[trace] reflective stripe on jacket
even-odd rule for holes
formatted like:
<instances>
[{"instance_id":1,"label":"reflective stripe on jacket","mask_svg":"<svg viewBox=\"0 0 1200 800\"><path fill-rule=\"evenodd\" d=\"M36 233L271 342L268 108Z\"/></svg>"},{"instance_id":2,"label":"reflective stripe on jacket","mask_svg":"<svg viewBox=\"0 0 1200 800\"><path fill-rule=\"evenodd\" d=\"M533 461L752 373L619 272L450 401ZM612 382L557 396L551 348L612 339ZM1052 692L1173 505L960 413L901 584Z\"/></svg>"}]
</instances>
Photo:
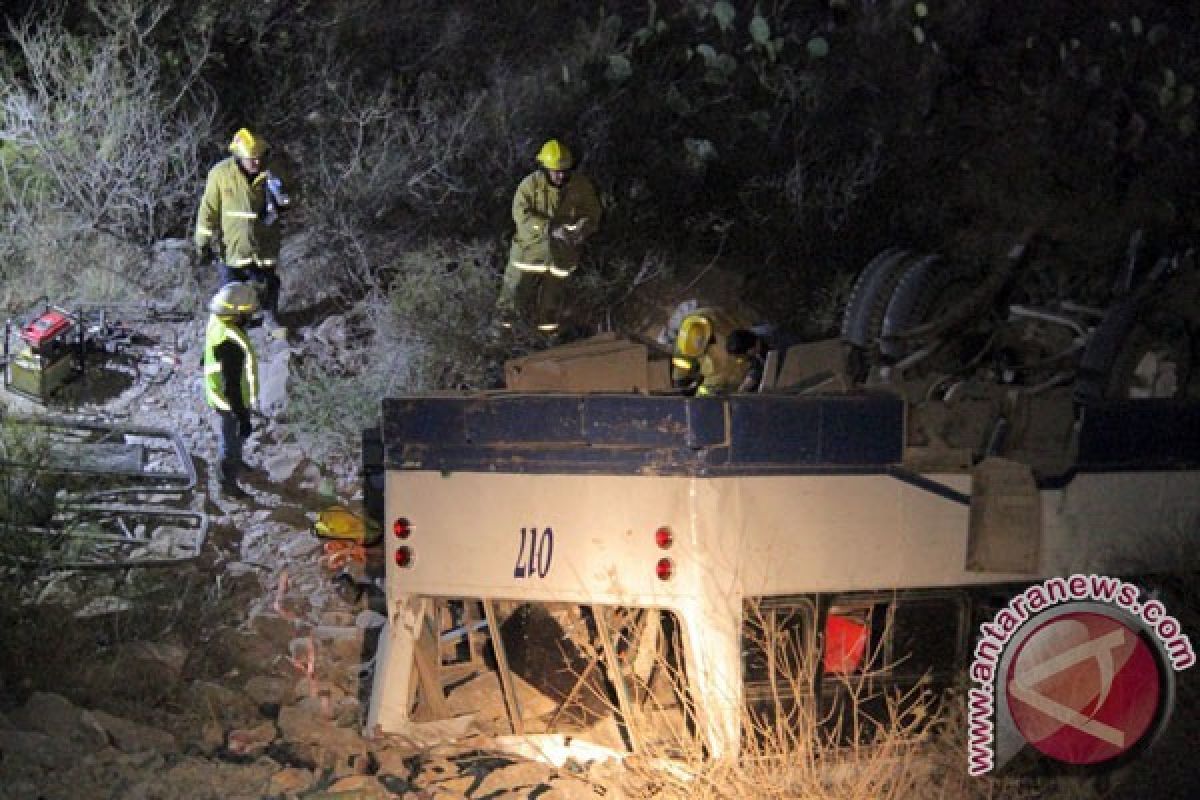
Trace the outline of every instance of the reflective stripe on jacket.
<instances>
[{"instance_id":1,"label":"reflective stripe on jacket","mask_svg":"<svg viewBox=\"0 0 1200 800\"><path fill-rule=\"evenodd\" d=\"M262 212L266 203L266 183L267 171L264 167L252 180L240 169L235 158L229 157L218 163L210 170L198 212L194 239L197 247L203 247L219 234L223 249L222 258L228 266L241 267L252 265L271 268L277 265L280 250L281 234L279 222L268 226L262 221Z\"/></svg>"},{"instance_id":2,"label":"reflective stripe on jacket","mask_svg":"<svg viewBox=\"0 0 1200 800\"><path fill-rule=\"evenodd\" d=\"M225 342L234 342L243 352L243 367L241 376L240 395L246 409L256 408L258 404L258 368L256 354L246 333L239 327L228 323L220 316L214 314L209 317L206 332L203 362L205 397L207 404L218 411L232 411L220 361L214 351Z\"/></svg>"},{"instance_id":3,"label":"reflective stripe on jacket","mask_svg":"<svg viewBox=\"0 0 1200 800\"><path fill-rule=\"evenodd\" d=\"M553 185L544 171L538 170L525 178L517 188L512 205L512 213L516 229L510 252L510 261L515 268L525 272L547 272L556 277L565 277L577 267L580 247L550 236L551 227L557 225L578 225L576 231L580 243L598 229L601 206L591 181L582 174L571 172L562 188Z\"/></svg>"}]
</instances>

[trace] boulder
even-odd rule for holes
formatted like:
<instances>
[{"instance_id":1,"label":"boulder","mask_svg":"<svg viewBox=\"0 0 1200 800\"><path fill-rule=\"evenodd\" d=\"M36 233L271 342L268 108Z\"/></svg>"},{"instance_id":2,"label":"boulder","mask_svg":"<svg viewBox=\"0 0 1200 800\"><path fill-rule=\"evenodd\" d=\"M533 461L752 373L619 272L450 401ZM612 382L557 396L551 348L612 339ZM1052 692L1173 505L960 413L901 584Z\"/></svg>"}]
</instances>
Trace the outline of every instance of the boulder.
<instances>
[{"instance_id":1,"label":"boulder","mask_svg":"<svg viewBox=\"0 0 1200 800\"><path fill-rule=\"evenodd\" d=\"M96 710L84 713L85 718L89 717L107 734L113 745L119 750L126 753L138 753L146 751L153 751L163 753L175 753L180 749L174 736L168 732Z\"/></svg>"},{"instance_id":2,"label":"boulder","mask_svg":"<svg viewBox=\"0 0 1200 800\"><path fill-rule=\"evenodd\" d=\"M312 787L315 781L315 776L311 770L292 767L288 767L274 774L271 778L267 794L273 797L278 796L290 797L306 791Z\"/></svg>"},{"instance_id":3,"label":"boulder","mask_svg":"<svg viewBox=\"0 0 1200 800\"><path fill-rule=\"evenodd\" d=\"M84 712L60 695L36 691L20 709L12 713L11 720L16 727L22 730L43 733L61 742L88 752L93 752L108 745L108 735L93 719L84 717Z\"/></svg>"}]
</instances>

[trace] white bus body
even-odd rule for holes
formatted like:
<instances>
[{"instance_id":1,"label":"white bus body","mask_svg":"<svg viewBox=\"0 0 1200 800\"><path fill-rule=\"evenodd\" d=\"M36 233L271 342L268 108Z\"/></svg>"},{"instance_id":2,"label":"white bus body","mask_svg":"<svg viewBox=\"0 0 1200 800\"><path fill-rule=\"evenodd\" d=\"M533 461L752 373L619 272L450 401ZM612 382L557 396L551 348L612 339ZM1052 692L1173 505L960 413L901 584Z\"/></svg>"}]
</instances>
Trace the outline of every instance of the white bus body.
<instances>
[{"instance_id":1,"label":"white bus body","mask_svg":"<svg viewBox=\"0 0 1200 800\"><path fill-rule=\"evenodd\" d=\"M881 592L971 593L979 587L1027 584L1045 577L1083 572L1135 575L1178 569L1200 510L1200 482L1195 435L1169 435L1194 410L1155 402L1094 410L1079 431L1074 468L1058 476L1034 476L1023 466L999 461L961 472L920 473L905 468L905 407L890 393L826 396L645 397L614 395L490 395L405 398L385 401L382 438L385 452L388 625L380 644L367 728L401 733L411 724L420 682L441 694L440 657L421 645L424 627L439 625L431 610L440 599L465 598L482 601L488 628L498 630L495 603L568 603L590 608L649 609L669 614L678 626L694 728L714 757L737 753L747 692L745 634L747 601L864 597ZM947 626L960 662L971 633L966 619ZM521 716L512 681L501 675L511 714ZM601 624L606 649L620 649ZM499 670L506 670L505 653L495 654ZM980 482L1000 475L987 493ZM629 702L618 690L616 706Z\"/></svg>"}]
</instances>

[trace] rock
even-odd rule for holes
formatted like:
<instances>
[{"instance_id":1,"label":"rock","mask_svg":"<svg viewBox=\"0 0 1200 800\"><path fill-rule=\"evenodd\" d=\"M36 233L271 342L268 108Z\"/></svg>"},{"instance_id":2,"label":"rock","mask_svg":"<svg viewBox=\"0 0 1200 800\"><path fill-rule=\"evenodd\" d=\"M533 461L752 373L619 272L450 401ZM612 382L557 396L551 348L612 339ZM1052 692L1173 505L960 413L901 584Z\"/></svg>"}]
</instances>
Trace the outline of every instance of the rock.
<instances>
[{"instance_id":1,"label":"rock","mask_svg":"<svg viewBox=\"0 0 1200 800\"><path fill-rule=\"evenodd\" d=\"M84 717L90 717L106 733L116 748L125 753L140 753L148 750L163 753L179 752L178 743L173 735L165 731L128 720L98 710L84 713Z\"/></svg>"},{"instance_id":2,"label":"rock","mask_svg":"<svg viewBox=\"0 0 1200 800\"><path fill-rule=\"evenodd\" d=\"M280 554L286 562L293 562L313 556L322 549L322 542L313 535L295 536L280 548Z\"/></svg>"},{"instance_id":3,"label":"rock","mask_svg":"<svg viewBox=\"0 0 1200 800\"><path fill-rule=\"evenodd\" d=\"M330 748L358 750L366 745L356 731L338 727L329 721L296 706L289 706L281 709L278 722L282 738L297 744L318 744Z\"/></svg>"},{"instance_id":4,"label":"rock","mask_svg":"<svg viewBox=\"0 0 1200 800\"><path fill-rule=\"evenodd\" d=\"M259 401L263 412L269 416L285 412L287 408L287 385L291 352L284 341L279 347L269 344L264 348L259 348Z\"/></svg>"},{"instance_id":5,"label":"rock","mask_svg":"<svg viewBox=\"0 0 1200 800\"><path fill-rule=\"evenodd\" d=\"M246 695L216 683L198 680L191 684L188 700L190 708L201 718L210 719L228 725L258 719L257 706Z\"/></svg>"},{"instance_id":6,"label":"rock","mask_svg":"<svg viewBox=\"0 0 1200 800\"><path fill-rule=\"evenodd\" d=\"M271 796L289 796L304 792L313 786L315 779L312 770L290 767L273 774L271 778L267 793Z\"/></svg>"},{"instance_id":7,"label":"rock","mask_svg":"<svg viewBox=\"0 0 1200 800\"><path fill-rule=\"evenodd\" d=\"M178 679L187 660L188 652L185 648L174 644L151 642L131 642L121 646L118 651L119 657L129 659L151 667L164 667L163 675L172 679Z\"/></svg>"},{"instance_id":8,"label":"rock","mask_svg":"<svg viewBox=\"0 0 1200 800\"><path fill-rule=\"evenodd\" d=\"M262 754L276 737L277 733L276 727L272 722L268 721L252 728L234 730L230 732L227 739L226 748L230 754L243 756Z\"/></svg>"},{"instance_id":9,"label":"rock","mask_svg":"<svg viewBox=\"0 0 1200 800\"><path fill-rule=\"evenodd\" d=\"M320 647L330 649L335 659L357 661L362 659L364 638L363 630L355 626L318 626L314 631L314 635L317 639Z\"/></svg>"},{"instance_id":10,"label":"rock","mask_svg":"<svg viewBox=\"0 0 1200 800\"><path fill-rule=\"evenodd\" d=\"M507 719L507 714L498 677L495 672L484 672L454 688L447 695L447 702L454 713L475 713L481 721L491 719ZM513 675L514 684L522 712L531 717L555 712L557 705L553 700L533 687L518 676Z\"/></svg>"},{"instance_id":11,"label":"rock","mask_svg":"<svg viewBox=\"0 0 1200 800\"><path fill-rule=\"evenodd\" d=\"M333 793L342 792L369 791L373 791L378 788L376 782L371 776L359 774L345 776L337 780L329 786L328 792Z\"/></svg>"},{"instance_id":12,"label":"rock","mask_svg":"<svg viewBox=\"0 0 1200 800\"><path fill-rule=\"evenodd\" d=\"M484 775L482 782L473 794L482 797L493 795L510 787L521 786L536 786L542 784L549 788L548 780L556 774L553 768L543 764L526 761L519 762L497 767Z\"/></svg>"},{"instance_id":13,"label":"rock","mask_svg":"<svg viewBox=\"0 0 1200 800\"><path fill-rule=\"evenodd\" d=\"M415 747L400 747L390 746L383 749L378 749L373 752L378 768L377 773L381 775L389 774L401 776L406 776L414 769L419 756L420 749Z\"/></svg>"},{"instance_id":14,"label":"rock","mask_svg":"<svg viewBox=\"0 0 1200 800\"><path fill-rule=\"evenodd\" d=\"M275 648L281 650L291 641L295 633L295 627L293 622L275 613L262 613L252 618L250 625L252 632L266 640Z\"/></svg>"},{"instance_id":15,"label":"rock","mask_svg":"<svg viewBox=\"0 0 1200 800\"><path fill-rule=\"evenodd\" d=\"M210 638L204 655L213 672L224 674L235 672L249 675L269 673L278 661L282 653L278 643L252 633L231 628L217 629Z\"/></svg>"},{"instance_id":16,"label":"rock","mask_svg":"<svg viewBox=\"0 0 1200 800\"><path fill-rule=\"evenodd\" d=\"M84 712L60 695L35 691L22 708L12 714L11 720L19 729L47 734L60 742L91 752L108 745L108 736L93 719L84 719Z\"/></svg>"},{"instance_id":17,"label":"rock","mask_svg":"<svg viewBox=\"0 0 1200 800\"><path fill-rule=\"evenodd\" d=\"M268 471L269 479L273 484L282 484L291 480L300 466L305 460L303 456L298 454L285 452L267 457L263 463L264 468Z\"/></svg>"},{"instance_id":18,"label":"rock","mask_svg":"<svg viewBox=\"0 0 1200 800\"><path fill-rule=\"evenodd\" d=\"M246 682L243 691L253 702L261 708L264 704L286 705L293 700L292 684L290 680L275 676L254 676Z\"/></svg>"},{"instance_id":19,"label":"rock","mask_svg":"<svg viewBox=\"0 0 1200 800\"><path fill-rule=\"evenodd\" d=\"M225 567L226 572L233 577L238 578L248 575L256 575L263 567L256 564L239 561L235 561L227 564Z\"/></svg>"},{"instance_id":20,"label":"rock","mask_svg":"<svg viewBox=\"0 0 1200 800\"><path fill-rule=\"evenodd\" d=\"M410 750L417 750L453 741L478 733L474 715L469 713L447 719L424 722L409 722L401 726L394 733L393 740Z\"/></svg>"},{"instance_id":21,"label":"rock","mask_svg":"<svg viewBox=\"0 0 1200 800\"><path fill-rule=\"evenodd\" d=\"M344 611L326 611L321 614L319 622L319 626L342 627L349 627L355 625L356 617L355 613Z\"/></svg>"},{"instance_id":22,"label":"rock","mask_svg":"<svg viewBox=\"0 0 1200 800\"><path fill-rule=\"evenodd\" d=\"M73 616L78 619L83 619L109 615L125 612L132 608L130 601L120 597L109 595L94 598L83 607L74 612Z\"/></svg>"},{"instance_id":23,"label":"rock","mask_svg":"<svg viewBox=\"0 0 1200 800\"><path fill-rule=\"evenodd\" d=\"M6 769L11 767L14 762L22 762L32 764L44 769L53 769L67 763L77 756L77 752L64 742L53 736L39 732L12 730L0 730L0 749Z\"/></svg>"},{"instance_id":24,"label":"rock","mask_svg":"<svg viewBox=\"0 0 1200 800\"><path fill-rule=\"evenodd\" d=\"M211 755L224 745L225 738L223 726L219 723L214 721L208 721L201 728L199 741L197 743L201 751L206 754Z\"/></svg>"},{"instance_id":25,"label":"rock","mask_svg":"<svg viewBox=\"0 0 1200 800\"><path fill-rule=\"evenodd\" d=\"M304 678L296 688L296 695L301 698L294 706L313 715L329 720L336 719L339 708L346 695L342 689L331 683L324 681L311 682Z\"/></svg>"},{"instance_id":26,"label":"rock","mask_svg":"<svg viewBox=\"0 0 1200 800\"><path fill-rule=\"evenodd\" d=\"M305 465L302 476L303 485L310 488L316 488L321 484L322 476L321 468L317 464L309 462Z\"/></svg>"}]
</instances>

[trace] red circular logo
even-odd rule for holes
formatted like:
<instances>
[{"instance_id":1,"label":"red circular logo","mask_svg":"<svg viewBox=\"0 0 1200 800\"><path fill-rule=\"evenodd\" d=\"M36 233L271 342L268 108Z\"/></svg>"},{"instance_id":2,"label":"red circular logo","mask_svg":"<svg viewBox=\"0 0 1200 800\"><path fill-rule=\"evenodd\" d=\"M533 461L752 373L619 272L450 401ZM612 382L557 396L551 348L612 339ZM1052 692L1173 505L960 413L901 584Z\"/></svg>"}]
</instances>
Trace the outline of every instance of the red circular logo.
<instances>
[{"instance_id":1,"label":"red circular logo","mask_svg":"<svg viewBox=\"0 0 1200 800\"><path fill-rule=\"evenodd\" d=\"M1161 677L1154 652L1138 633L1120 620L1102 613L1078 611L1062 614L1037 627L1020 645L1010 663L1006 680L1007 703L1014 723L1025 740L1046 755L1070 764L1094 764L1112 759L1129 751L1143 739L1156 717L1162 695Z\"/></svg>"}]
</instances>

